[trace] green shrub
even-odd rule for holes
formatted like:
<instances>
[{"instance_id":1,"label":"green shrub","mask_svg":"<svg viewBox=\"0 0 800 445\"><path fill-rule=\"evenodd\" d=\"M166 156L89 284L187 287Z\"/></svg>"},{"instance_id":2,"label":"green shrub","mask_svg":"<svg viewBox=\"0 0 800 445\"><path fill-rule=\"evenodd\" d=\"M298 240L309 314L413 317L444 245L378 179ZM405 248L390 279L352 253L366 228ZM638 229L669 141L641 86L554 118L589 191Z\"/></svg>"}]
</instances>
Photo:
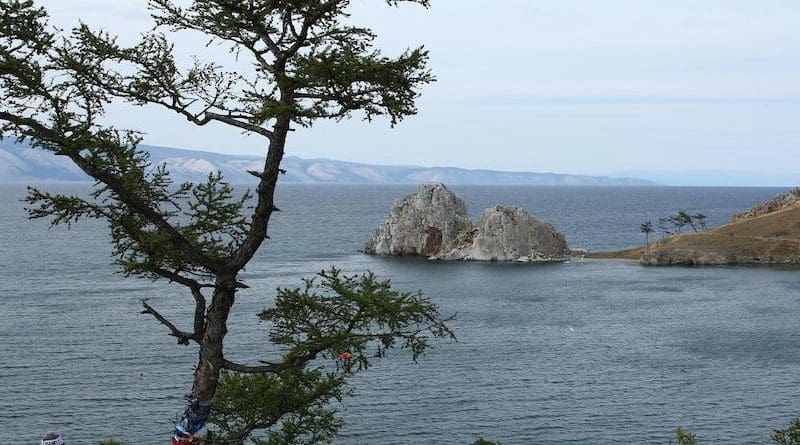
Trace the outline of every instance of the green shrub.
<instances>
[{"instance_id":1,"label":"green shrub","mask_svg":"<svg viewBox=\"0 0 800 445\"><path fill-rule=\"evenodd\" d=\"M696 435L690 432L679 426L676 430L677 445L697 445Z\"/></svg>"},{"instance_id":2,"label":"green shrub","mask_svg":"<svg viewBox=\"0 0 800 445\"><path fill-rule=\"evenodd\" d=\"M774 443L780 445L800 445L800 419L796 419L786 430L777 430L772 433L771 438Z\"/></svg>"}]
</instances>

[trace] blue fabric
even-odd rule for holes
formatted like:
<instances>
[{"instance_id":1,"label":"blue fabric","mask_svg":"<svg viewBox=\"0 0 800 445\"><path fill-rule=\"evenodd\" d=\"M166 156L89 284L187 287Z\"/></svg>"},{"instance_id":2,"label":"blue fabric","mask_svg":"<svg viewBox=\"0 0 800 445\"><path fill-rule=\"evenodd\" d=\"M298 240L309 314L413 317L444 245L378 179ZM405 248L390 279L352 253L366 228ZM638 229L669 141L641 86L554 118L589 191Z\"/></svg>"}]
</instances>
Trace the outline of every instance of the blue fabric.
<instances>
[{"instance_id":1,"label":"blue fabric","mask_svg":"<svg viewBox=\"0 0 800 445\"><path fill-rule=\"evenodd\" d=\"M211 404L211 401L206 401L190 400L188 405L181 419L177 422L175 427L176 431L186 434L193 435L202 429L207 422L209 416L207 407Z\"/></svg>"}]
</instances>

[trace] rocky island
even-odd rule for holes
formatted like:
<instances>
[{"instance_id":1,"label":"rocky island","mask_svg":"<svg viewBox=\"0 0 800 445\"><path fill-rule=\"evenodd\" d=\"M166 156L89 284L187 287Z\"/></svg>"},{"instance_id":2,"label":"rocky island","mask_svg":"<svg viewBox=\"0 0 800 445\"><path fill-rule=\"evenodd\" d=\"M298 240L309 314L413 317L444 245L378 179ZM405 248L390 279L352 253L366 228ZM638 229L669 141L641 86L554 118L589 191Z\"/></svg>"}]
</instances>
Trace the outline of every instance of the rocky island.
<instances>
[{"instance_id":1,"label":"rocky island","mask_svg":"<svg viewBox=\"0 0 800 445\"><path fill-rule=\"evenodd\" d=\"M434 260L542 262L567 260L572 254L564 237L551 225L538 220L519 207L497 206L485 210L474 224L468 219L466 202L442 184L420 185L416 192L395 201L386 220L378 228L362 250L366 253L381 255L404 256L421 256Z\"/></svg>"},{"instance_id":2,"label":"rocky island","mask_svg":"<svg viewBox=\"0 0 800 445\"><path fill-rule=\"evenodd\" d=\"M747 211L734 215L730 223L711 230L697 233L679 234L657 241L648 246L617 252L591 254L590 257L603 258L635 259L646 265L696 265L773 264L800 264L800 189L794 189L785 194L778 196Z\"/></svg>"}]
</instances>

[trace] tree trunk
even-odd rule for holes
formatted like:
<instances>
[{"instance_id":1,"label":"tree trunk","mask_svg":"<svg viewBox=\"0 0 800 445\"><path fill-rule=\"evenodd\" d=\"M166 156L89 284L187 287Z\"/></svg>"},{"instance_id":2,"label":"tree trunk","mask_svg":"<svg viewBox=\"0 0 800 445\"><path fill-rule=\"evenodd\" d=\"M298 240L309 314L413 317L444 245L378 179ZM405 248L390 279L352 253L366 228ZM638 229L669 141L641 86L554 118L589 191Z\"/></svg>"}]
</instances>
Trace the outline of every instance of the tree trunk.
<instances>
[{"instance_id":1,"label":"tree trunk","mask_svg":"<svg viewBox=\"0 0 800 445\"><path fill-rule=\"evenodd\" d=\"M235 298L236 286L236 273L249 261L258 249L265 238L270 217L274 209L274 194L277 181L279 167L283 156L286 137L291 123L289 117L281 117L273 128L274 134L269 147L263 177L257 190L258 202L253 217L251 230L257 235L246 241L238 256L233 258L229 264L236 272L231 277L218 277L211 303L206 316L206 326L200 345L199 360L195 375L192 394L197 401L211 401L217 389L220 372L224 364L223 341L227 331L227 319ZM210 405L204 408L204 415L210 411Z\"/></svg>"},{"instance_id":2,"label":"tree trunk","mask_svg":"<svg viewBox=\"0 0 800 445\"><path fill-rule=\"evenodd\" d=\"M210 307L206 317L206 328L200 344L199 361L195 372L192 395L198 401L211 401L216 391L224 360L223 349L223 341L227 331L227 321L229 313L235 299L235 277L229 278L218 278ZM210 411L210 405L203 405L201 413L206 414Z\"/></svg>"},{"instance_id":3,"label":"tree trunk","mask_svg":"<svg viewBox=\"0 0 800 445\"><path fill-rule=\"evenodd\" d=\"M214 293L206 315L206 323L204 333L200 343L199 359L194 378L192 393L193 398L200 403L194 412L206 418L211 411L211 402L216 392L219 382L220 373L224 365L223 341L227 331L227 319L235 299L236 285L236 274L247 264L266 238L269 219L274 210L274 195L284 151L286 136L290 130L291 116L280 116L275 124L260 182L257 191L257 203L253 216L249 234L241 246L225 266L228 270L216 280ZM291 99L290 94L285 94L285 100L288 104Z\"/></svg>"}]
</instances>

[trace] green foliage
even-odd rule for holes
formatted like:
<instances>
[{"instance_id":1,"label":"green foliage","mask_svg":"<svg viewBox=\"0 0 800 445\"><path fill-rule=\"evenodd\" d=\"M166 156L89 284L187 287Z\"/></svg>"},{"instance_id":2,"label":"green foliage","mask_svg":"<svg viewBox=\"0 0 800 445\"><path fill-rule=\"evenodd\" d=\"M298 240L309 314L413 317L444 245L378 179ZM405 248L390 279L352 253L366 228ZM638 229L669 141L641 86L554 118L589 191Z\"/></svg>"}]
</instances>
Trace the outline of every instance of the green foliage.
<instances>
[{"instance_id":1,"label":"green foliage","mask_svg":"<svg viewBox=\"0 0 800 445\"><path fill-rule=\"evenodd\" d=\"M800 419L796 419L787 429L774 431L771 435L772 442L778 445L800 445Z\"/></svg>"},{"instance_id":2,"label":"green foliage","mask_svg":"<svg viewBox=\"0 0 800 445\"><path fill-rule=\"evenodd\" d=\"M266 239L286 139L293 126L310 126L319 119L343 119L360 112L366 120L385 115L393 125L416 112L415 101L422 86L435 80L427 68L428 54L423 48L410 49L396 57L387 57L374 47L375 34L371 30L349 24L349 0L195 0L178 4L168 0L149 0L156 27L132 47L123 47L112 33L82 24L67 34L48 25L46 12L28 0L0 1L0 138L10 137L67 158L97 182L89 196L72 196L31 189L26 200L30 218L48 218L52 224L73 224L87 217L107 221L118 267L125 274L174 281L190 289L195 304L193 332L184 332L146 303L144 313L151 314L185 345L192 340L201 345L192 394L199 400L215 399L214 419L228 443L241 443L251 437L262 445L328 443L342 425L330 403L347 395L346 377L368 367L370 358L383 356L392 348L409 350L414 361L427 350L431 337L454 337L434 305L418 293L397 292L373 275L346 276L334 268L305 283L304 289L280 289L274 307L259 314L271 326L269 340L283 348L282 362L251 367L228 361L222 353L228 318L237 290L248 286L238 281L238 275ZM260 181L253 195L249 191L237 197L221 174L212 174L202 183L173 184L164 165L153 165L139 148L140 136L136 131L106 127L101 122L105 106L119 98L135 105L158 105L199 126L217 122L270 140L263 170L250 172ZM225 44L239 61L247 57L253 69L229 72L215 62L200 62L180 67L168 33L185 30L204 32L213 44ZM428 0L386 0L386 4L413 3L428 7ZM316 359L328 359L325 365L309 368ZM222 388L217 386L220 369L233 370L221 376Z\"/></svg>"},{"instance_id":3,"label":"green foliage","mask_svg":"<svg viewBox=\"0 0 800 445\"><path fill-rule=\"evenodd\" d=\"M246 374L227 372L222 375L222 383L218 390L212 412L212 422L219 427L214 441L226 444L241 444L253 436L253 443L267 445L296 445L329 443L343 424L330 403L339 401L349 393L344 375L331 372L327 373L320 369L293 368L279 373L271 374Z\"/></svg>"},{"instance_id":4,"label":"green foliage","mask_svg":"<svg viewBox=\"0 0 800 445\"><path fill-rule=\"evenodd\" d=\"M115 165L130 165L117 175L128 183L123 190L134 190L132 198L139 202L146 202L157 218L174 228L177 234L204 256L215 261L222 261L234 251L244 238L247 226L243 212L252 196L249 191L234 199L231 186L222 180L221 173L210 174L206 182L194 184L185 183L175 187L162 165L151 169L146 154L139 152L132 146L126 148ZM164 271L184 272L198 276L210 276L213 272L185 252L172 247L175 239L130 204L109 186L98 185L88 198L47 193L31 187L25 200L30 218L50 218L52 224L70 224L84 218L103 218L108 222L117 263L126 275L143 275L158 279ZM94 166L102 161L91 159Z\"/></svg>"},{"instance_id":5,"label":"green foliage","mask_svg":"<svg viewBox=\"0 0 800 445\"><path fill-rule=\"evenodd\" d=\"M438 308L420 293L400 292L393 290L389 280L378 280L372 272L351 276L343 275L340 270L334 268L320 272L316 278L305 280L303 288L279 289L274 307L261 312L260 319L271 324L269 337L273 343L287 347L286 361L290 362L300 357L321 355L326 358L335 358L343 351L351 352L353 359L338 363L350 371L354 364L360 369L368 367L370 357L383 357L389 349L396 346L410 350L414 360L429 347L429 336L436 337L454 338L453 334L439 314Z\"/></svg>"},{"instance_id":6,"label":"green foliage","mask_svg":"<svg viewBox=\"0 0 800 445\"><path fill-rule=\"evenodd\" d=\"M677 233L681 233L683 228L688 225L692 228L695 233L698 232L698 225L701 231L706 231L706 217L703 213L698 213L691 215L687 212L682 210L678 212L673 216L658 219L658 227L665 237ZM645 224L641 224L641 229L642 233L645 233ZM652 222L650 228L652 230Z\"/></svg>"},{"instance_id":7,"label":"green foliage","mask_svg":"<svg viewBox=\"0 0 800 445\"><path fill-rule=\"evenodd\" d=\"M330 402L339 401L351 393L346 384L351 375L368 367L370 359L385 356L390 348L409 349L414 360L429 348L428 337L454 338L435 305L418 293L400 292L392 289L389 280L379 280L371 273L348 276L333 268L305 281L303 288L279 289L274 307L261 312L260 318L270 324L270 340L286 349L282 362L288 366L267 374L225 373L215 401L213 422L218 425L225 443L240 444L252 435L258 444L291 445L327 443L343 424ZM311 369L306 368L316 359L324 359L318 367Z\"/></svg>"},{"instance_id":8,"label":"green foliage","mask_svg":"<svg viewBox=\"0 0 800 445\"><path fill-rule=\"evenodd\" d=\"M252 195L248 192L239 198L234 198L230 187L219 174L210 175L205 183L174 185L163 165L151 165L148 154L137 149L140 138L136 132L102 127L96 122L110 98L103 88L88 81L74 67L89 56L68 51L69 40L62 44L48 25L46 13L27 0L0 3L3 19L0 30L0 79L2 136L28 141L34 146L67 157L97 182L93 192L87 197L70 196L31 189L26 199L30 218L49 218L52 224L71 224L85 218L101 218L108 221L118 263L123 273L144 275L154 278L162 277L165 272L184 272L200 276L211 276L210 263L221 261L232 253L241 241L247 227L242 211Z\"/></svg>"},{"instance_id":9,"label":"green foliage","mask_svg":"<svg viewBox=\"0 0 800 445\"><path fill-rule=\"evenodd\" d=\"M342 23L351 2L347 0L262 0L247 2L233 2L229 0L195 0L184 7L170 0L150 0L149 4L159 29L173 31L192 30L207 34L211 43L226 45L239 58L249 58L254 68L254 74L228 72L215 63L199 63L182 69L175 60L173 47L165 35L157 31L145 35L139 44L127 48L119 45L115 37L106 32L82 26L75 30L65 57L77 72L114 95L126 98L137 104L157 104L173 110L199 125L212 121L220 121L254 133L269 135L262 125L274 119L285 118L301 126L309 126L319 119L342 119L359 110L368 121L377 116L388 116L392 125L416 112L415 102L421 86L435 80L427 67L428 53L422 48L411 49L397 57L387 57L374 47L375 34L369 29ZM428 0L409 0L405 3L428 5Z\"/></svg>"},{"instance_id":10,"label":"green foliage","mask_svg":"<svg viewBox=\"0 0 800 445\"><path fill-rule=\"evenodd\" d=\"M683 227L687 225L688 223L685 212L681 211L674 216L668 218L669 222L673 225L677 232L677 233L681 233Z\"/></svg>"},{"instance_id":11,"label":"green foliage","mask_svg":"<svg viewBox=\"0 0 800 445\"><path fill-rule=\"evenodd\" d=\"M481 437L472 444L475 445L502 445L498 442L490 441L485 439Z\"/></svg>"},{"instance_id":12,"label":"green foliage","mask_svg":"<svg viewBox=\"0 0 800 445\"><path fill-rule=\"evenodd\" d=\"M46 12L26 0L14 0L0 4L0 109L1 135L22 140L68 158L98 182L90 198L47 193L32 188L27 200L31 218L50 218L53 224L70 224L87 217L108 220L119 266L125 274L172 279L178 274L212 279L226 262L235 262L235 271L241 269L263 239L273 193L285 137L276 138L277 131L288 132L290 121L308 127L315 119L344 118L359 110L367 119L386 114L393 124L416 112L414 103L421 86L434 80L427 68L428 53L419 47L394 58L384 56L372 46L375 36L369 29L342 24L349 0L260 1L196 0L183 8L167 0L150 0L157 26L168 31L194 30L206 33L213 41L229 45L237 56L249 56L254 65L251 73L232 73L211 62L182 67L176 62L170 38L158 30L145 35L137 45L122 48L112 34L81 24L68 35L48 26ZM264 184L259 191L259 205L252 221L244 215L250 192L236 198L220 174L213 174L202 184L173 184L164 166L150 165L147 154L138 150L139 135L134 131L103 127L98 119L115 96L139 105L152 104L165 107L197 125L218 122L279 141L271 146L266 172L254 172ZM408 1L428 6L425 0Z\"/></svg>"},{"instance_id":13,"label":"green foliage","mask_svg":"<svg viewBox=\"0 0 800 445\"><path fill-rule=\"evenodd\" d=\"M292 82L306 91L302 95L310 99L318 99L307 105L298 107L297 114L302 124L309 125L313 119L324 118L340 118L348 116L353 110L364 111L366 119L370 120L375 116L386 114L390 116L392 124L396 124L402 117L417 112L414 104L417 94L409 87L416 83L426 83L433 80L432 75L425 70L428 52L420 48L405 53L395 60L384 57L377 51L364 53L355 48L348 47L329 50L300 59Z\"/></svg>"},{"instance_id":14,"label":"green foliage","mask_svg":"<svg viewBox=\"0 0 800 445\"><path fill-rule=\"evenodd\" d=\"M102 441L97 445L127 445L124 441L113 439L107 439Z\"/></svg>"},{"instance_id":15,"label":"green foliage","mask_svg":"<svg viewBox=\"0 0 800 445\"><path fill-rule=\"evenodd\" d=\"M696 435L690 432L679 426L676 430L677 445L697 445Z\"/></svg>"},{"instance_id":16,"label":"green foliage","mask_svg":"<svg viewBox=\"0 0 800 445\"><path fill-rule=\"evenodd\" d=\"M695 233L697 229L694 223L692 217L685 211L679 211L674 218L675 224L681 227L687 225L691 226Z\"/></svg>"}]
</instances>

